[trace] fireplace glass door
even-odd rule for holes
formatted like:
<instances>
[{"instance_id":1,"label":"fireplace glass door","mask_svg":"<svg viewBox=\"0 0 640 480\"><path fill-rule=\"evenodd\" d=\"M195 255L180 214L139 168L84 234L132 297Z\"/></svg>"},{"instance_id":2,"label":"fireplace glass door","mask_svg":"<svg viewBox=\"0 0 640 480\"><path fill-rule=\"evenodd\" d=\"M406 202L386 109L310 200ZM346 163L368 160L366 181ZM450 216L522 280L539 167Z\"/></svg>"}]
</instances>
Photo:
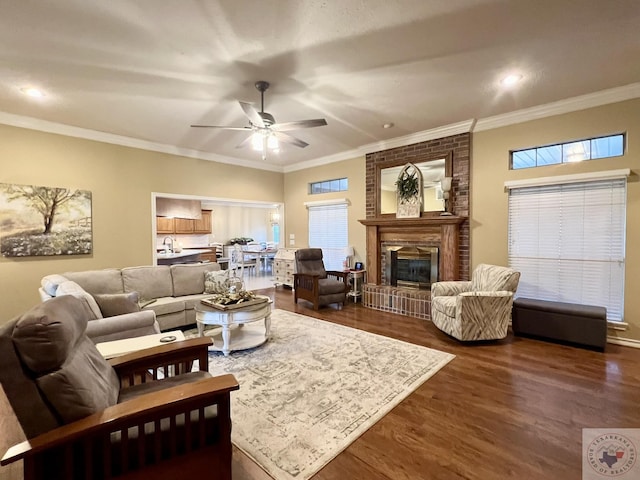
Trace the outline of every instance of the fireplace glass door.
<instances>
[{"instance_id":1,"label":"fireplace glass door","mask_svg":"<svg viewBox=\"0 0 640 480\"><path fill-rule=\"evenodd\" d=\"M438 248L429 246L387 246L385 262L385 277L386 283L392 286L422 289L429 289L432 283L437 281L438 277Z\"/></svg>"}]
</instances>

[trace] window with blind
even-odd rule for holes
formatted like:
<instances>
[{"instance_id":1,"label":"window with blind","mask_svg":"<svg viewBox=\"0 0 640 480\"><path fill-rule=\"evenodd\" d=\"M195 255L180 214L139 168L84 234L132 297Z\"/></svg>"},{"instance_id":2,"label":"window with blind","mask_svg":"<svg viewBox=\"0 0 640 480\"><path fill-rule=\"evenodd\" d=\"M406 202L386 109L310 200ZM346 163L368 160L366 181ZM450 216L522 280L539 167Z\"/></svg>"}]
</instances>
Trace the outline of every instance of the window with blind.
<instances>
[{"instance_id":1,"label":"window with blind","mask_svg":"<svg viewBox=\"0 0 640 480\"><path fill-rule=\"evenodd\" d=\"M621 322L623 318L625 249L626 185L626 177L590 181L509 188L509 264L522 273L516 296L538 299L607 307L607 320Z\"/></svg>"},{"instance_id":2,"label":"window with blind","mask_svg":"<svg viewBox=\"0 0 640 480\"><path fill-rule=\"evenodd\" d=\"M345 249L348 245L348 218L347 203L338 203L334 204L314 205L308 205L309 223L309 246L313 248L321 248L323 251L323 259L326 270L342 270L345 257Z\"/></svg>"}]
</instances>

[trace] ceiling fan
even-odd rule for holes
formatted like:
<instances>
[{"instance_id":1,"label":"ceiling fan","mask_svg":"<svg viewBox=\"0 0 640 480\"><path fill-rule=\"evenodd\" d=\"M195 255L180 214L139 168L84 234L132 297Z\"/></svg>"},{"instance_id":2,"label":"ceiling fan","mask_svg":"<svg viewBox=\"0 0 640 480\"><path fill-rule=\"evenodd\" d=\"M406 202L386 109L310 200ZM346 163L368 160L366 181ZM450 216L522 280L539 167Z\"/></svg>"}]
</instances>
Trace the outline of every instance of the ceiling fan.
<instances>
[{"instance_id":1,"label":"ceiling fan","mask_svg":"<svg viewBox=\"0 0 640 480\"><path fill-rule=\"evenodd\" d=\"M191 127L204 128L213 128L251 132L252 134L235 148L242 148L250 143L255 150L262 151L262 159L266 159L267 150L278 151L280 142L302 148L307 147L307 143L285 132L298 129L315 127L328 125L325 119L314 119L282 123L276 123L275 118L269 113L264 111L264 93L271 85L265 81L256 81L255 86L261 95L261 110L257 111L251 103L239 101L240 106L250 122L250 126L244 127L219 126L211 125L191 125Z\"/></svg>"}]
</instances>

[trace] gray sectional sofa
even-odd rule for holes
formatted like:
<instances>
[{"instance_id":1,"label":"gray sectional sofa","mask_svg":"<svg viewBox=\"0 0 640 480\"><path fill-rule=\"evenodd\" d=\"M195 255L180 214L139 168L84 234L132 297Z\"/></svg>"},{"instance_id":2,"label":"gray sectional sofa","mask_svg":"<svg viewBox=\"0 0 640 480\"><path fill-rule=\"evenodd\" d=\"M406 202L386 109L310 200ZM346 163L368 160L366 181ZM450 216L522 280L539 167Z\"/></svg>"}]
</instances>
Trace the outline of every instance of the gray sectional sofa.
<instances>
[{"instance_id":1,"label":"gray sectional sofa","mask_svg":"<svg viewBox=\"0 0 640 480\"><path fill-rule=\"evenodd\" d=\"M205 272L221 270L217 263L203 263L201 264L184 264L128 267L120 269L108 269L48 275L42 278L39 291L42 301L67 293L86 300L87 306L95 312L96 321L100 322L105 304L122 303L133 296L136 300L135 307L125 314L132 315L140 314L156 318L160 330L167 330L196 323L194 308L202 299L212 294L205 294ZM105 341L104 332L100 331L100 341ZM88 335L95 341L97 335ZM100 307L95 300L102 302Z\"/></svg>"}]
</instances>

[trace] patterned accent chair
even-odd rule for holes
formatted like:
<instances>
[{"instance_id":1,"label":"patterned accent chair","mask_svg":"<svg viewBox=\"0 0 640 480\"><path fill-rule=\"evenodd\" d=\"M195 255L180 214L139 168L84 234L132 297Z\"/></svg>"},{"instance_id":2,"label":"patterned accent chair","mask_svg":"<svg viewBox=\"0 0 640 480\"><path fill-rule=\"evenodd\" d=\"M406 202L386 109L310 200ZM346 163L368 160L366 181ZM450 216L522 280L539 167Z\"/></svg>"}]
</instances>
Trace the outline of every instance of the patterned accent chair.
<instances>
[{"instance_id":1,"label":"patterned accent chair","mask_svg":"<svg viewBox=\"0 0 640 480\"><path fill-rule=\"evenodd\" d=\"M105 360L86 334L88 309L80 299L70 295L63 295L47 301L0 327L0 383L28 440L11 447L0 461L2 465L24 459L24 480L35 480L170 479L181 477L231 479L232 446L231 441L230 392L239 388L233 375L211 377L207 371L209 339L195 339L172 343ZM191 371L195 360L200 365L196 371Z\"/></svg>"},{"instance_id":2,"label":"patterned accent chair","mask_svg":"<svg viewBox=\"0 0 640 480\"><path fill-rule=\"evenodd\" d=\"M323 305L337 303L344 305L349 288L348 279L348 272L332 271L326 271L323 262L323 254L320 248L299 249L295 252L296 270L294 277L294 293L295 303L301 298L312 302L316 311Z\"/></svg>"},{"instance_id":3,"label":"patterned accent chair","mask_svg":"<svg viewBox=\"0 0 640 480\"><path fill-rule=\"evenodd\" d=\"M434 282L431 287L431 320L442 331L462 341L469 341L501 339L506 337L512 309L513 297L516 291L521 273L507 267L479 264L473 272L471 281L454 281Z\"/></svg>"}]
</instances>

